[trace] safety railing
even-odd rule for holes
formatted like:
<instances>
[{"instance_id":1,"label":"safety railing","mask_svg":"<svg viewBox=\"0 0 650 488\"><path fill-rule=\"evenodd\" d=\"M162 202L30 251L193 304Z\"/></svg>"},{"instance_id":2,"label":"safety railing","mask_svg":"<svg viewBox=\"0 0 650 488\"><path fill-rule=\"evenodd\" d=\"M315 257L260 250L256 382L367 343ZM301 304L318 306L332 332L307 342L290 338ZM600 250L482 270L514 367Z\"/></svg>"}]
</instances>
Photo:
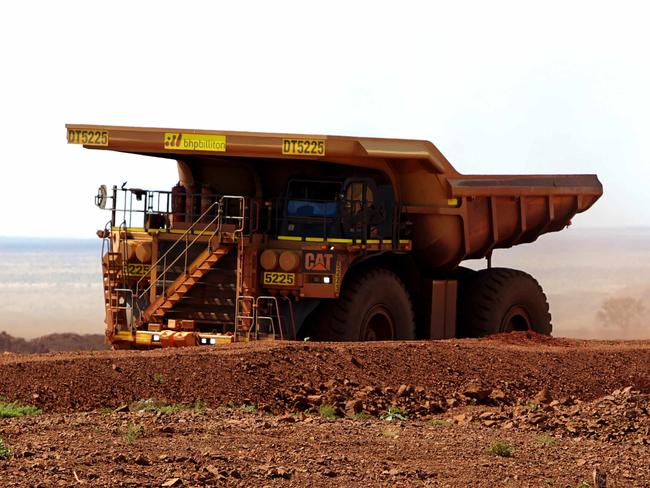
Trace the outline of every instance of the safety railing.
<instances>
[{"instance_id":1,"label":"safety railing","mask_svg":"<svg viewBox=\"0 0 650 488\"><path fill-rule=\"evenodd\" d=\"M162 294L165 295L167 286L167 274L182 260L184 274L188 271L190 263L189 255L191 250L199 243L205 244L205 237L208 236L207 248L211 250L213 245L213 238L221 233L224 224L235 224L235 228L231 230L235 241L244 231L246 202L245 197L229 195L223 195L217 201L211 204L187 230L177 239L172 244L151 266L151 270L157 274L154 280L147 275L142 276L137 282L135 287L136 304L153 289L157 291L158 287L162 282ZM237 202L237 214L224 214L224 209L229 202ZM208 220L205 218L211 214L215 215ZM144 286L149 279L148 286ZM161 272L157 273L160 266Z\"/></svg>"},{"instance_id":2,"label":"safety railing","mask_svg":"<svg viewBox=\"0 0 650 488\"><path fill-rule=\"evenodd\" d=\"M238 295L237 296L236 305L234 327L234 336L236 341L241 331L246 331L247 336L249 330L255 327L255 312L256 308L255 303L255 296Z\"/></svg>"},{"instance_id":3,"label":"safety railing","mask_svg":"<svg viewBox=\"0 0 650 488\"><path fill-rule=\"evenodd\" d=\"M245 334L247 340L258 340L262 323L267 325L268 333L274 340L277 334L281 340L285 338L285 330L283 316L278 299L284 299L288 305L288 314L291 324L291 338L296 339L296 334L295 319L293 311L293 304L289 297L282 296L278 297L272 296L239 296L237 301L238 309L235 320L235 340L239 336L240 332Z\"/></svg>"},{"instance_id":4,"label":"safety railing","mask_svg":"<svg viewBox=\"0 0 650 488\"><path fill-rule=\"evenodd\" d=\"M116 288L112 290L116 295L117 302L116 306L111 304L111 309L118 313L123 310L125 314L126 324L115 324L116 328L119 329L121 325L125 325L128 330L132 332L135 332L134 313L133 290L125 288Z\"/></svg>"},{"instance_id":5,"label":"safety railing","mask_svg":"<svg viewBox=\"0 0 650 488\"><path fill-rule=\"evenodd\" d=\"M101 235L102 240L101 253L100 257L101 257L102 266L104 265L103 261L108 254L112 252L111 226L112 222L108 221L105 225L104 229Z\"/></svg>"},{"instance_id":6,"label":"safety railing","mask_svg":"<svg viewBox=\"0 0 650 488\"><path fill-rule=\"evenodd\" d=\"M102 186L95 198L96 205L111 212L111 224L114 228L119 222L123 222L127 228L168 228L171 224L170 216L173 210L172 191L148 190L113 186L109 193L105 186Z\"/></svg>"},{"instance_id":7,"label":"safety railing","mask_svg":"<svg viewBox=\"0 0 650 488\"><path fill-rule=\"evenodd\" d=\"M177 186L171 191L149 190L113 186L110 191L101 186L99 193L95 198L96 205L105 210L111 212L110 228L116 228L122 223L130 230L139 230L144 231L162 229L168 230L173 229L183 230L196 222L205 223L213 219L218 202L224 195L211 192L207 187L191 187L196 191L186 191L182 186ZM249 227L247 232L256 232L263 201L247 197L248 213L246 222Z\"/></svg>"}]
</instances>

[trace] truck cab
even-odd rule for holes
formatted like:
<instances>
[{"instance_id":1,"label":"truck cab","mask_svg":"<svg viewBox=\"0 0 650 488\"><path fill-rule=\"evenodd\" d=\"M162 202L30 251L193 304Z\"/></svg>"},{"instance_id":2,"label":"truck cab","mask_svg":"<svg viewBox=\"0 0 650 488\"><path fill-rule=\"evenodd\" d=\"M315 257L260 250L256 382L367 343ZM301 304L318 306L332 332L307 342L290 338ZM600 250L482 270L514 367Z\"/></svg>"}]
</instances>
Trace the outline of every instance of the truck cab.
<instances>
[{"instance_id":1,"label":"truck cab","mask_svg":"<svg viewBox=\"0 0 650 488\"><path fill-rule=\"evenodd\" d=\"M388 185L377 185L372 178L356 178L341 180L323 180L295 178L289 181L285 195L286 204L282 205L283 215L281 234L291 236L311 236L358 239L362 240L384 238L391 238L394 213L394 202L392 188Z\"/></svg>"}]
</instances>

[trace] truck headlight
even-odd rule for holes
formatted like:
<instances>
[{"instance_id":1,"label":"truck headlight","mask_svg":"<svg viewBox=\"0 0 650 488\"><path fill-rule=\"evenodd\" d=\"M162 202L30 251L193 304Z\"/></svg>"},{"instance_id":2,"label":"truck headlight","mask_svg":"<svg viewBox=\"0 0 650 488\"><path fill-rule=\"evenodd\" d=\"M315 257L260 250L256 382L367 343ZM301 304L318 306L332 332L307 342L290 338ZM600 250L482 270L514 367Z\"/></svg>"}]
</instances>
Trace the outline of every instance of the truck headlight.
<instances>
[{"instance_id":1,"label":"truck headlight","mask_svg":"<svg viewBox=\"0 0 650 488\"><path fill-rule=\"evenodd\" d=\"M298 269L300 263L301 257L297 252L289 251L284 251L280 254L279 261L279 265L282 270L286 272L292 272Z\"/></svg>"},{"instance_id":2,"label":"truck headlight","mask_svg":"<svg viewBox=\"0 0 650 488\"><path fill-rule=\"evenodd\" d=\"M265 249L260 256L260 264L262 268L268 271L276 268L278 264L278 254L275 250Z\"/></svg>"}]
</instances>

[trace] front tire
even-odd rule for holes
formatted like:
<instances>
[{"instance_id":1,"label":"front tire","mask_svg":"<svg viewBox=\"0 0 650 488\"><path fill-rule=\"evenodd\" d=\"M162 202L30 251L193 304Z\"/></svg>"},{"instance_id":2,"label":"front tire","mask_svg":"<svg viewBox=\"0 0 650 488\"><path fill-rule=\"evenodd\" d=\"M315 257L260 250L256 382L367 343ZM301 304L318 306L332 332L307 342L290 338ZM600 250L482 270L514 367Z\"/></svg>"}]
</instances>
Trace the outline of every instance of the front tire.
<instances>
[{"instance_id":1,"label":"front tire","mask_svg":"<svg viewBox=\"0 0 650 488\"><path fill-rule=\"evenodd\" d=\"M415 338L415 325L412 304L407 290L397 275L386 269L379 268L368 270L354 276L346 283L338 300L322 304L313 314L311 330L315 338L320 340L347 341L411 340Z\"/></svg>"},{"instance_id":2,"label":"front tire","mask_svg":"<svg viewBox=\"0 0 650 488\"><path fill-rule=\"evenodd\" d=\"M462 336L476 337L505 332L530 330L541 334L550 335L552 330L551 317L546 297L539 283L530 275L521 271L507 268L492 268L479 271L460 282L458 310L458 321L459 331Z\"/></svg>"}]
</instances>

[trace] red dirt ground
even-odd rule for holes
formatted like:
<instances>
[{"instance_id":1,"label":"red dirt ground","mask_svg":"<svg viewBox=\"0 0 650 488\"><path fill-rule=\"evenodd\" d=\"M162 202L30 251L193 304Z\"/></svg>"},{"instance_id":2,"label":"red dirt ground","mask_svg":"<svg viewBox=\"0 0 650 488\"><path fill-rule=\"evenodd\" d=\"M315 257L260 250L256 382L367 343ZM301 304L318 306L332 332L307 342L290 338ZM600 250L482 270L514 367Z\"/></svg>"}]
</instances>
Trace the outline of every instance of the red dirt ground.
<instances>
[{"instance_id":1,"label":"red dirt ground","mask_svg":"<svg viewBox=\"0 0 650 488\"><path fill-rule=\"evenodd\" d=\"M0 436L13 452L8 460L0 460L0 486L162 486L208 486L224 484L239 486L575 486L591 479L595 468L608 474L608 486L650 486L650 342L610 342L555 339L516 333L487 339L428 342L339 344L327 343L254 343L219 347L140 352L133 351L0 355L0 397L39 406L43 415L0 420ZM512 449L512 456L502 458L489 450L499 440Z\"/></svg>"}]
</instances>

